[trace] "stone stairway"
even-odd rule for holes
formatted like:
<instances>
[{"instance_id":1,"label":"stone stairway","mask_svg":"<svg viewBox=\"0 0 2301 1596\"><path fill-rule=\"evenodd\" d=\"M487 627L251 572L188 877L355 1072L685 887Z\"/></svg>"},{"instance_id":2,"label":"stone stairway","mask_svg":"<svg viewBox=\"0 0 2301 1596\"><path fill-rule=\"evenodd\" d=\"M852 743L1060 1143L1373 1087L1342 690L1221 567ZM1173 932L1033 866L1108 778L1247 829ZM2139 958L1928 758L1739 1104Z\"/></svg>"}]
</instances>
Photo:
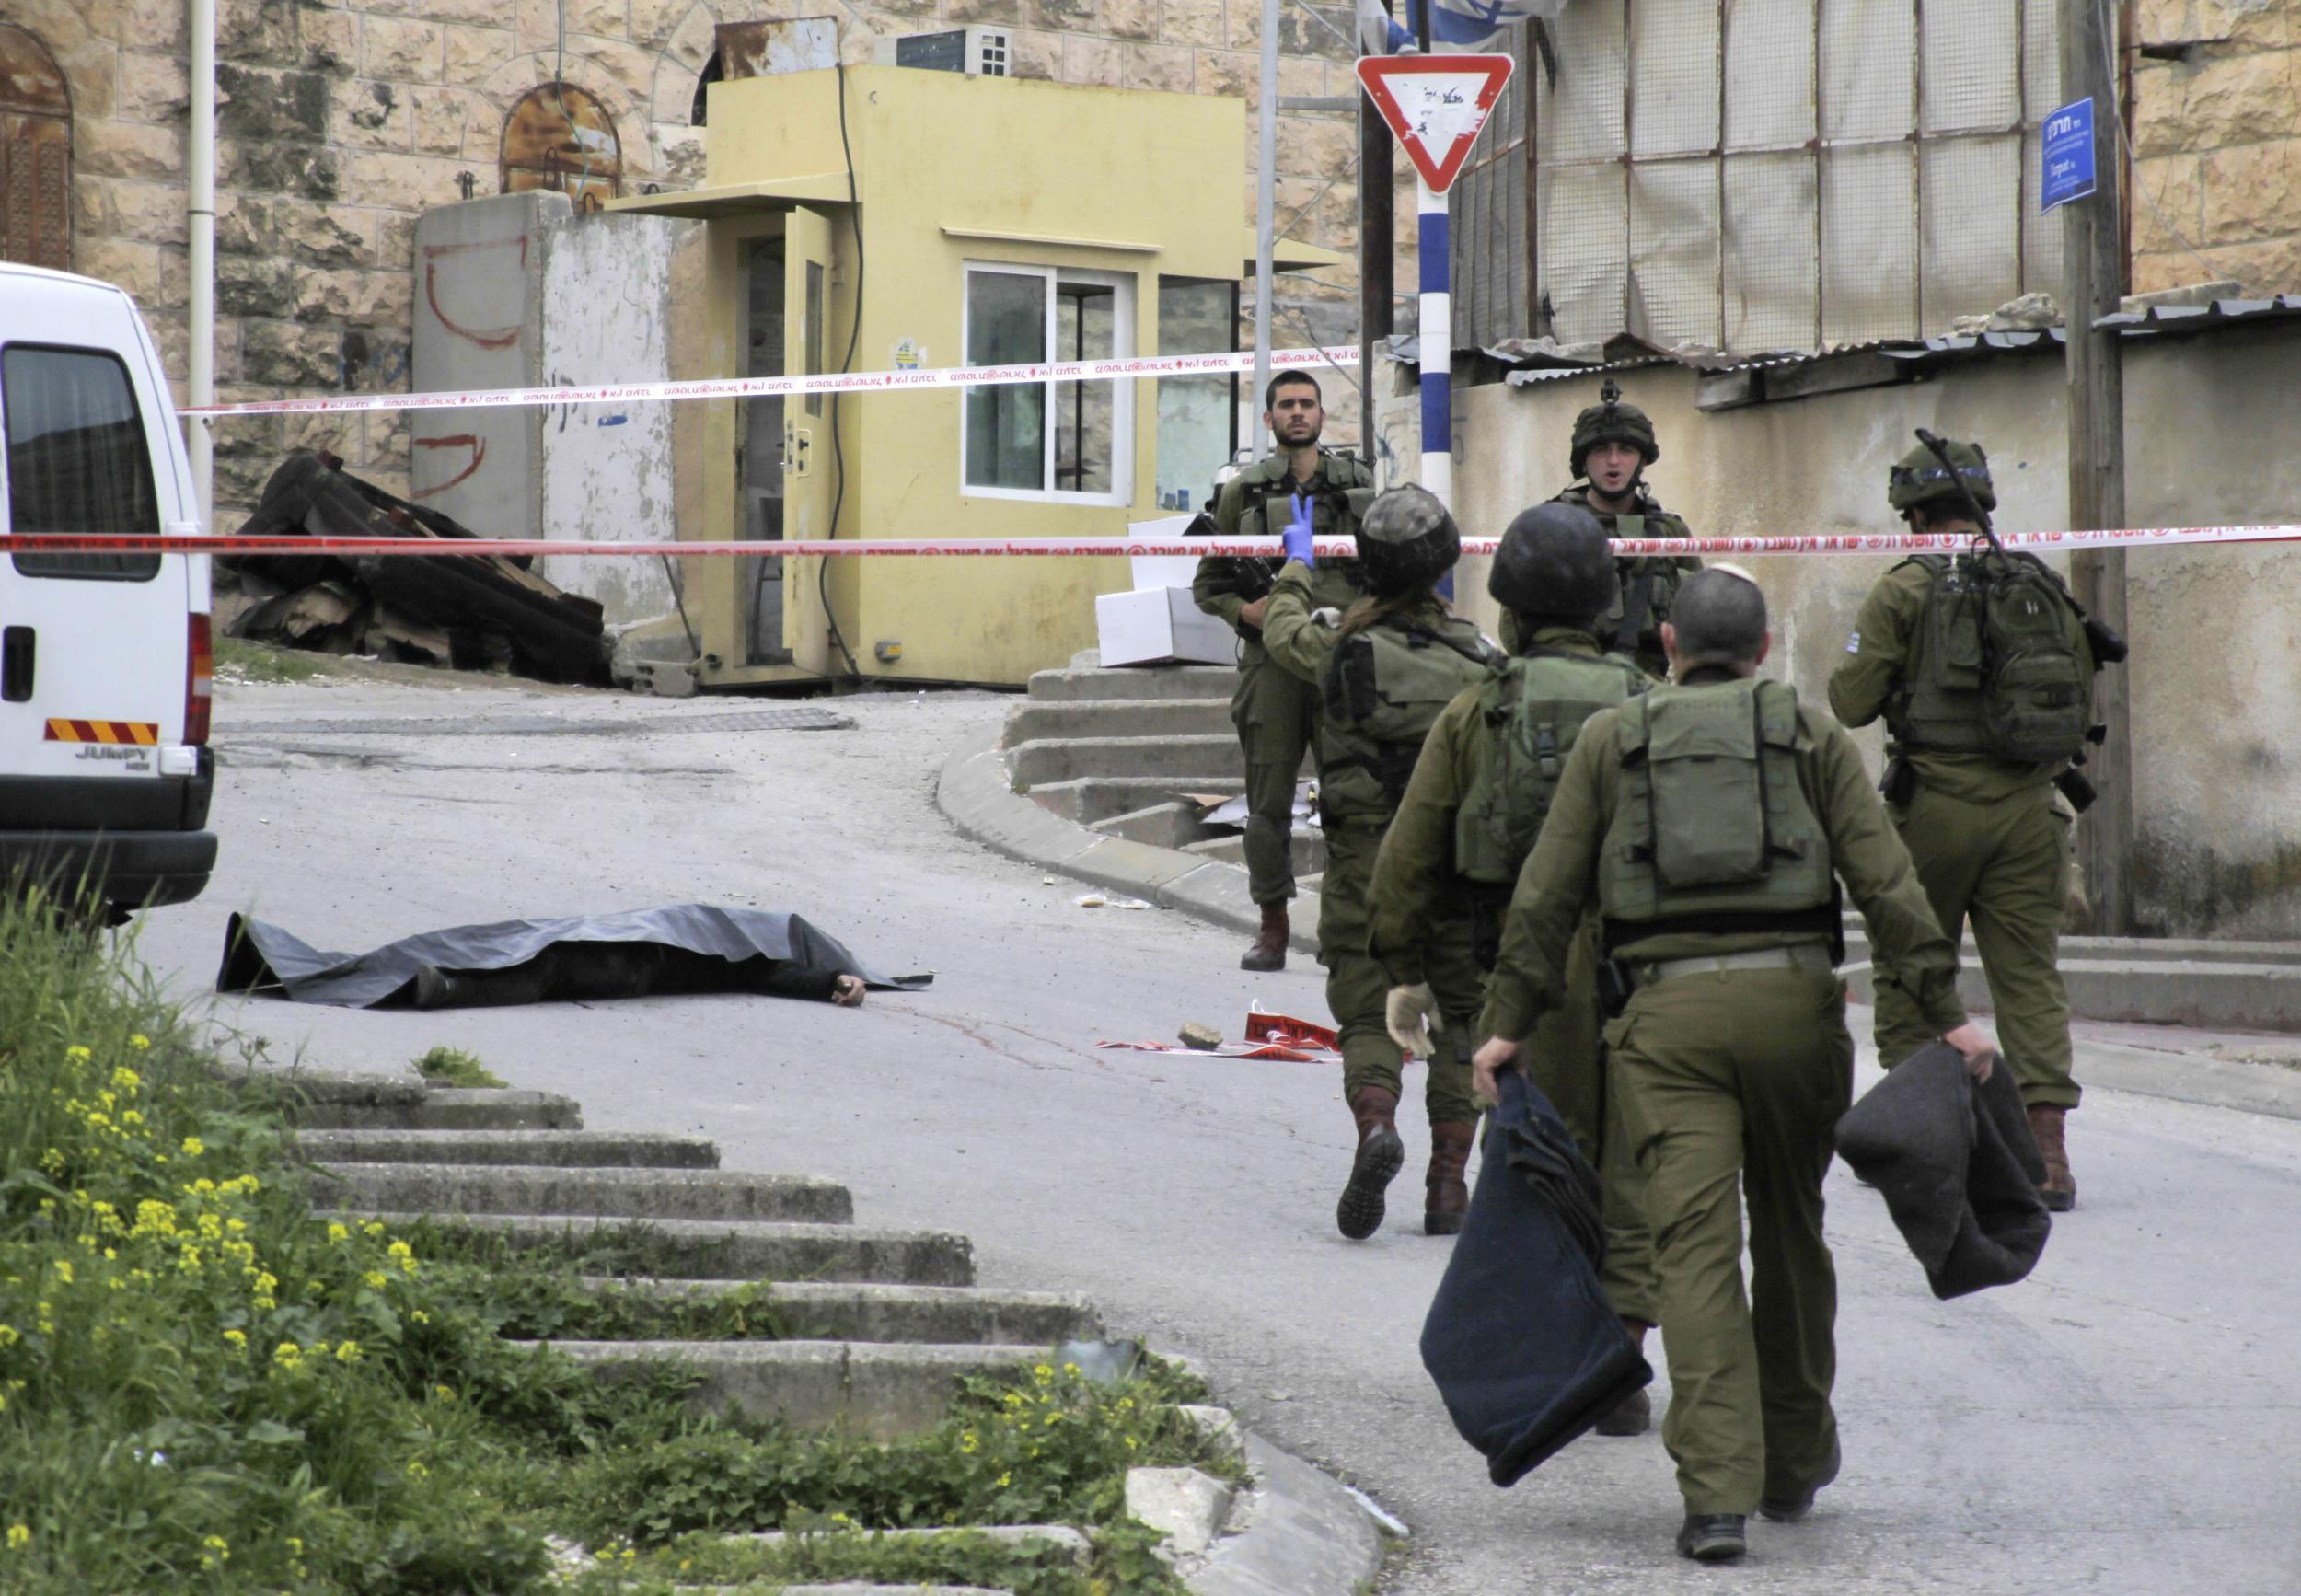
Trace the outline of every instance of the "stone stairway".
<instances>
[{"instance_id":1,"label":"stone stairway","mask_svg":"<svg viewBox=\"0 0 2301 1596\"><path fill-rule=\"evenodd\" d=\"M1076 1295L978 1287L970 1241L958 1233L858 1226L850 1191L823 1177L724 1171L713 1142L698 1137L586 1131L574 1101L544 1092L437 1089L393 1078L295 1076L290 1089L298 1150L312 1164L314 1203L324 1218L472 1225L519 1246L594 1235L646 1250L653 1278L586 1279L593 1290L682 1298L761 1285L782 1339L719 1341L553 1340L556 1349L610 1379L666 1360L688 1366L700 1379L688 1399L704 1411L734 1405L748 1416L814 1428L842 1425L865 1439L891 1440L934 1426L965 1379L1039 1360L1063 1342L1100 1339L1104 1326L1093 1306ZM1127 1480L1130 1511L1170 1534L1193 1588L1211 1592L1266 1589L1251 1572L1272 1556L1334 1570L1303 1587L1343 1593L1371 1569L1371 1544L1329 1500L1330 1528L1312 1544L1271 1539L1288 1507L1232 1513L1231 1489L1191 1470L1135 1470ZM1221 1409L1190 1409L1194 1418L1243 1451L1258 1476L1277 1473L1301 1501L1341 1497L1341 1487L1248 1439ZM1031 1542L1040 1561L1085 1566L1093 1550L1087 1536L1065 1525L983 1526L991 1536ZM790 1585L787 1596L893 1596L896 1586ZM1179 1475L1214 1489L1176 1494L1162 1476ZM992 1596L976 1588L905 1586L949 1596Z\"/></svg>"},{"instance_id":2,"label":"stone stairway","mask_svg":"<svg viewBox=\"0 0 2301 1596\"><path fill-rule=\"evenodd\" d=\"M1243 841L1237 829L1206 827L1196 805L1177 801L1176 793L1232 795L1243 792L1243 758L1230 716L1230 696L1237 677L1229 666L1185 665L1106 669L1078 665L1034 674L1026 699L1009 714L1000 747L1013 782L1043 806L1097 833L1243 867ZM1297 827L1293 843L1297 877L1318 875L1324 868L1324 841L1314 827Z\"/></svg>"}]
</instances>

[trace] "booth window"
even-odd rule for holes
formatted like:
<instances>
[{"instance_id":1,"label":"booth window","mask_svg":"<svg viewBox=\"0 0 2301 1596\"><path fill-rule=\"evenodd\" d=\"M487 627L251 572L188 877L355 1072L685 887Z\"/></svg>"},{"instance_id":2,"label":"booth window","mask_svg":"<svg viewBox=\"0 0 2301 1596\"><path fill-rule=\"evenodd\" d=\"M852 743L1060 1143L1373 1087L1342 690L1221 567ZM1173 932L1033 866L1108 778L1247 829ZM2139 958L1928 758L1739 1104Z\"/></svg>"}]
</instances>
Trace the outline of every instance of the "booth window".
<instances>
[{"instance_id":1,"label":"booth window","mask_svg":"<svg viewBox=\"0 0 2301 1596\"><path fill-rule=\"evenodd\" d=\"M964 399L964 485L972 493L1108 503L1131 503L1132 383L1104 379L1009 384L967 387ZM1123 357L1132 353L1134 284L1131 276L1012 265L970 265L966 272L965 359L968 366L1089 361Z\"/></svg>"},{"instance_id":2,"label":"booth window","mask_svg":"<svg viewBox=\"0 0 2301 1596\"><path fill-rule=\"evenodd\" d=\"M620 142L612 116L595 98L572 85L553 81L530 91L516 103L506 120L502 146L502 192L538 190L566 192L578 212L595 212L620 193Z\"/></svg>"},{"instance_id":3,"label":"booth window","mask_svg":"<svg viewBox=\"0 0 2301 1596\"><path fill-rule=\"evenodd\" d=\"M69 91L64 74L41 41L20 27L0 21L0 259L62 270L70 270L70 180L72 124Z\"/></svg>"}]
</instances>

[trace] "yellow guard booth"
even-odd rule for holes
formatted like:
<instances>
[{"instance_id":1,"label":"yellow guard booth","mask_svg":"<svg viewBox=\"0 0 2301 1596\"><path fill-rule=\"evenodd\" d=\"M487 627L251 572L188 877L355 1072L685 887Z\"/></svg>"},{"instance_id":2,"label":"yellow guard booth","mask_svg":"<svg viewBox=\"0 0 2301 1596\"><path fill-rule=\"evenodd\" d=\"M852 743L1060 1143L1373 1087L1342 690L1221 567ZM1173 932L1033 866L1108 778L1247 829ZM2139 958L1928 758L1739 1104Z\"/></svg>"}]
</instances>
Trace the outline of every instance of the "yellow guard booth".
<instances>
[{"instance_id":1,"label":"yellow guard booth","mask_svg":"<svg viewBox=\"0 0 2301 1596\"><path fill-rule=\"evenodd\" d=\"M1243 223L1244 106L1233 98L1091 87L879 65L732 80L710 87L707 187L610 205L706 222L702 369L681 376L750 376L980 365L1235 349L1240 275L1251 271L1251 231ZM683 538L919 539L1120 535L1130 521L1204 506L1214 474L1236 447L1239 389L1230 376L931 389L702 403L701 515ZM1130 585L1126 562L1105 559L703 559L686 562L686 607L700 644L704 687L763 685L850 676L1015 685L1094 642L1093 596ZM1288 243L1279 264L1290 270L1333 262L1328 252Z\"/></svg>"}]
</instances>

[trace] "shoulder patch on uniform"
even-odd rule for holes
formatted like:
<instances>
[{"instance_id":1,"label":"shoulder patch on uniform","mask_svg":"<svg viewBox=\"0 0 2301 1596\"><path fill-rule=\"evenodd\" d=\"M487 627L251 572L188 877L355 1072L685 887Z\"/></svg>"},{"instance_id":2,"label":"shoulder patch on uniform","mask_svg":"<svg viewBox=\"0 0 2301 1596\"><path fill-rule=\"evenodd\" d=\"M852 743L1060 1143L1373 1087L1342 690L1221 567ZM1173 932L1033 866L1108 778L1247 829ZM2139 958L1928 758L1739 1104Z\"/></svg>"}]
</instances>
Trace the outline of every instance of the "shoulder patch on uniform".
<instances>
[{"instance_id":1,"label":"shoulder patch on uniform","mask_svg":"<svg viewBox=\"0 0 2301 1596\"><path fill-rule=\"evenodd\" d=\"M1850 634L1845 652L1850 654L1857 654L1860 651L1861 634L1857 629Z\"/></svg>"}]
</instances>

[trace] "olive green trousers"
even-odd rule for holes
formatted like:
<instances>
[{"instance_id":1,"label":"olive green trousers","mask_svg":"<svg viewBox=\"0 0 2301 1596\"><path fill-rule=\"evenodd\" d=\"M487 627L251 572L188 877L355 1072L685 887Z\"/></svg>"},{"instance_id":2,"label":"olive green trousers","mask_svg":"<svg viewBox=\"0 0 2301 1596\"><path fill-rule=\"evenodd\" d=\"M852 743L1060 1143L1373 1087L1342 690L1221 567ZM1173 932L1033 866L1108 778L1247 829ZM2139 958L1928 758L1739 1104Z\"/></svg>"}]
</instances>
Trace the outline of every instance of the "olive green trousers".
<instances>
[{"instance_id":1,"label":"olive green trousers","mask_svg":"<svg viewBox=\"0 0 2301 1596\"><path fill-rule=\"evenodd\" d=\"M1681 976L1638 990L1607 1033L1627 1132L1648 1177L1647 1209L1653 1234L1662 1341L1673 1393L1662 1432L1689 1514L1751 1513L1763 1495L1797 1496L1817 1482L1834 1458L1834 1268L1823 1235L1822 1180L1833 1153L1834 1123L1850 1104L1853 1047L1844 1021L1844 986L1833 974L1798 969L1757 969ZM1742 1267L1745 1199L1750 1273L1746 1291Z\"/></svg>"},{"instance_id":2,"label":"olive green trousers","mask_svg":"<svg viewBox=\"0 0 2301 1596\"><path fill-rule=\"evenodd\" d=\"M1558 1112L1582 1154L1601 1177L1601 1212L1608 1249L1600 1278L1617 1314L1648 1324L1659 1323L1651 1233L1645 1212L1647 1178L1633 1151L1601 1037L1596 975L1600 951L1600 925L1595 916L1587 916L1570 949L1566 977L1567 1002L1544 1013L1524 1043L1521 1064L1533 1084Z\"/></svg>"},{"instance_id":3,"label":"olive green trousers","mask_svg":"<svg viewBox=\"0 0 2301 1596\"><path fill-rule=\"evenodd\" d=\"M1345 1101L1370 1084L1402 1095L1402 1053L1386 1027L1387 975L1368 952L1370 919L1367 899L1382 831L1370 827L1332 826L1325 832L1329 862L1320 887L1319 960L1327 969L1326 994L1342 1053ZM1432 1124L1475 1124L1481 1110L1471 1090L1469 1059L1484 983L1473 952L1473 924L1466 914L1437 923L1425 955L1426 975L1440 1007L1444 1024L1435 1037L1425 1095L1428 1116Z\"/></svg>"},{"instance_id":4,"label":"olive green trousers","mask_svg":"<svg viewBox=\"0 0 2301 1596\"><path fill-rule=\"evenodd\" d=\"M1268 660L1259 645L1250 643L1243 648L1230 712L1244 756L1248 818L1243 828L1243 845L1253 902L1265 906L1285 902L1297 895L1291 851L1292 805L1304 758L1312 740L1317 709L1318 689Z\"/></svg>"},{"instance_id":5,"label":"olive green trousers","mask_svg":"<svg viewBox=\"0 0 2301 1596\"><path fill-rule=\"evenodd\" d=\"M1920 785L1909 805L1892 814L1942 930L1956 940L1969 921L1992 1001L1995 1032L2026 1105L2077 1106L2081 1092L2073 1076L2068 1000L2057 960L2072 850L2071 824L2054 804L2052 788L2040 784L1989 804L1966 802ZM1936 1038L1910 994L1882 960L1875 971L1875 1037L1881 1063L1891 1068Z\"/></svg>"}]
</instances>

